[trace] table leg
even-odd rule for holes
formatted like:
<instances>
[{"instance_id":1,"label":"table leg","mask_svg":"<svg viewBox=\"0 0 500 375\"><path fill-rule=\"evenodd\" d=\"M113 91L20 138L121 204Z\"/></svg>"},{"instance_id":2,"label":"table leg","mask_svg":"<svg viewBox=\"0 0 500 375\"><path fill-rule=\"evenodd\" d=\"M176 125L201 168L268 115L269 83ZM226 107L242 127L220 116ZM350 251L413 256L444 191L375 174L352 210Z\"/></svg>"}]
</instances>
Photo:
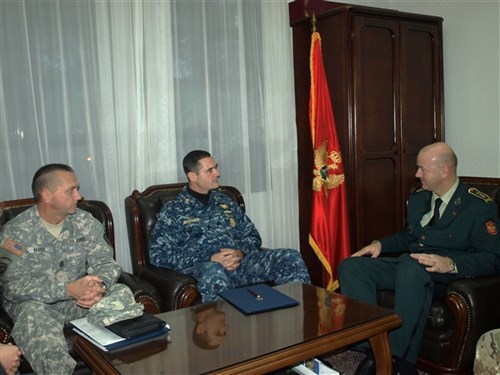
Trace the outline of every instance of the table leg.
<instances>
[{"instance_id":1,"label":"table leg","mask_svg":"<svg viewBox=\"0 0 500 375\"><path fill-rule=\"evenodd\" d=\"M377 335L370 337L369 340L375 358L376 370L377 375L392 375L392 356L387 332L384 332Z\"/></svg>"}]
</instances>

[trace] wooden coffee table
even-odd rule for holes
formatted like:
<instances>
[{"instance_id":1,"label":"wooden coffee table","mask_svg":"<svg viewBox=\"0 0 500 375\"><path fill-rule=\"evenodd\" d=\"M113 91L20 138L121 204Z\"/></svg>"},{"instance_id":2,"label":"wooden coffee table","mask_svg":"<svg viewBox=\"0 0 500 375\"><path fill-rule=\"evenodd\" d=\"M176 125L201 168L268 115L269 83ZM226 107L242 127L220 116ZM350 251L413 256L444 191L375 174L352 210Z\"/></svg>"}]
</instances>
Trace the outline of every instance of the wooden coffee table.
<instances>
[{"instance_id":1,"label":"wooden coffee table","mask_svg":"<svg viewBox=\"0 0 500 375\"><path fill-rule=\"evenodd\" d=\"M357 301L336 293L328 294L323 288L297 283L277 286L280 291L300 301L300 306L253 315L246 316L225 301L221 301L163 313L157 316L168 322L172 329L168 339L160 339L112 352L104 352L80 336L75 339L74 348L96 374L261 374L281 369L307 359L366 340L370 342L376 360L377 374L392 374L392 361L387 332L402 325L400 318L391 310ZM195 319L205 316L207 320L195 328Z\"/></svg>"}]
</instances>

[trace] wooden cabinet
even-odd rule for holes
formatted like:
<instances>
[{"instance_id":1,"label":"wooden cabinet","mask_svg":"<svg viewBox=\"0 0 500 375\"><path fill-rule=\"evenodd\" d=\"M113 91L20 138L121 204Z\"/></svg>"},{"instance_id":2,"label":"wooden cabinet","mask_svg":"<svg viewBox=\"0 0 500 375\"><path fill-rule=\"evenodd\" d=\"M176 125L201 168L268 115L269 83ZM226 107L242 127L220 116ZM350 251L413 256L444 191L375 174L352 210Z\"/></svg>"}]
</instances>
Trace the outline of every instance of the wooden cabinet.
<instances>
[{"instance_id":1,"label":"wooden cabinet","mask_svg":"<svg viewBox=\"0 0 500 375\"><path fill-rule=\"evenodd\" d=\"M294 67L295 77L296 113L298 140L300 220L301 248L315 283L321 283L314 269L321 269L308 243L312 178L313 153L308 116L310 75L309 64L311 17L315 13L317 30L321 34L323 56L345 170L347 185L352 249L356 250L373 240L400 230L405 222L405 203L409 189L415 183L416 157L421 147L444 138L443 100L442 47L441 18L317 0L299 0L289 4L291 25L293 29Z\"/></svg>"}]
</instances>

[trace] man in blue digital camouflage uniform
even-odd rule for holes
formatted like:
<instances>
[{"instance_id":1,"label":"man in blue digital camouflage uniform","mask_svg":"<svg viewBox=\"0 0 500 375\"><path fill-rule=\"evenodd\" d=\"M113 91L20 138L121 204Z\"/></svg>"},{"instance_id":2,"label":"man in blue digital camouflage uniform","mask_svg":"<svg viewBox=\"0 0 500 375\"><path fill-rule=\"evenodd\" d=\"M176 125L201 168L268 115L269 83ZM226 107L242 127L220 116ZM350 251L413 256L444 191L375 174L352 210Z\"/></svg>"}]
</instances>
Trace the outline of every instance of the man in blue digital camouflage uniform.
<instances>
[{"instance_id":1,"label":"man in blue digital camouflage uniform","mask_svg":"<svg viewBox=\"0 0 500 375\"><path fill-rule=\"evenodd\" d=\"M446 143L438 142L425 147L418 153L416 177L421 181L422 189L411 195L408 202L407 227L401 232L371 243L344 260L340 265L338 271L342 294L374 304L377 303L376 289L391 289L395 291L395 312L403 319L403 326L390 333L391 350L394 357L394 373L404 375L417 374L416 363L433 296L444 290L444 285L456 279L500 273L500 247L499 222L496 205L489 196L475 189L469 189L456 177L457 157ZM373 359L370 355L358 366L357 374L376 374ZM378 257L385 253L404 253L397 257Z\"/></svg>"},{"instance_id":2,"label":"man in blue digital camouflage uniform","mask_svg":"<svg viewBox=\"0 0 500 375\"><path fill-rule=\"evenodd\" d=\"M80 199L78 179L70 166L59 164L49 164L39 169L34 175L32 187L36 205L21 213L4 225L0 234L0 289L5 308L14 322L12 337L37 374L72 374L76 363L69 353L63 330L64 323L86 316L90 323L105 325L112 323L114 319L120 319L141 315L143 306L135 302L131 291L124 285L116 283L122 268L113 260L113 251L105 238L102 224L89 213L76 207Z\"/></svg>"},{"instance_id":3,"label":"man in blue digital camouflage uniform","mask_svg":"<svg viewBox=\"0 0 500 375\"><path fill-rule=\"evenodd\" d=\"M192 151L186 155L183 161L183 167L188 179L188 184L179 195L167 203L158 214L157 222L153 230L151 242L151 262L156 266L173 269L191 275L197 280L198 288L204 302L216 300L220 291L245 285L267 281L274 281L277 285L295 281L310 283L310 277L299 252L291 249L262 250L260 235L252 222L232 199L225 194L216 190L219 186L219 178L218 165L207 151Z\"/></svg>"}]
</instances>

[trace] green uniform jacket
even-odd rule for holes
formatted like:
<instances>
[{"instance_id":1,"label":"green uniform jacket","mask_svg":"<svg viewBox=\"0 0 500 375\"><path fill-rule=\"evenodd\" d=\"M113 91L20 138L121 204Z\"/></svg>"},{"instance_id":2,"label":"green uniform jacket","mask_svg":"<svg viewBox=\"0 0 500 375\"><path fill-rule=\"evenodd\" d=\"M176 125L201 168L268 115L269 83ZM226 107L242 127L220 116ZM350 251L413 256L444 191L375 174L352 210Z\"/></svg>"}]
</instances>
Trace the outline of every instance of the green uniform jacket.
<instances>
[{"instance_id":1,"label":"green uniform jacket","mask_svg":"<svg viewBox=\"0 0 500 375\"><path fill-rule=\"evenodd\" d=\"M458 271L457 277L461 278L500 273L500 221L498 217L496 204L488 196L473 189L468 189L465 184L459 183L458 187L436 225L432 227L422 227L420 221L425 214L430 211L432 192L424 190L418 191L409 197L408 208L408 222L406 228L401 232L381 240L382 248L382 253L401 252L436 254L449 257L456 263Z\"/></svg>"}]
</instances>

